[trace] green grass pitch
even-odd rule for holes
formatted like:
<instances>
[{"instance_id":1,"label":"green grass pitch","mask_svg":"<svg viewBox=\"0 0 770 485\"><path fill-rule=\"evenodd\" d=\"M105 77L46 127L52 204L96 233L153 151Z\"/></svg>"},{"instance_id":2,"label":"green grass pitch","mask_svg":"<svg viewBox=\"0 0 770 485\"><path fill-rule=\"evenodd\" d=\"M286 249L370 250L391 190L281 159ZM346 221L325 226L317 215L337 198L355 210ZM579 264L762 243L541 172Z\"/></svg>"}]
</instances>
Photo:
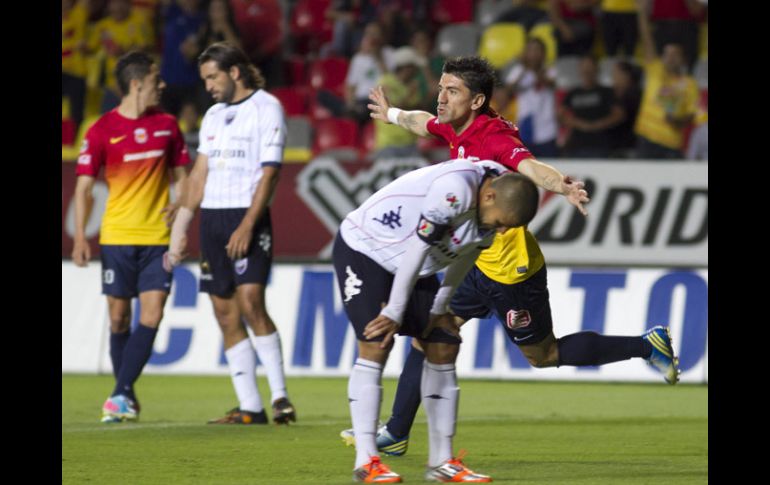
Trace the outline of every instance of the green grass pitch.
<instances>
[{"instance_id":1,"label":"green grass pitch","mask_svg":"<svg viewBox=\"0 0 770 485\"><path fill-rule=\"evenodd\" d=\"M62 375L62 484L350 484L354 456L353 449L344 447L338 433L350 425L345 378L288 378L289 393L298 413L298 422L290 426L217 426L204 424L237 404L228 377L142 376L136 389L143 408L140 422L106 425L99 422L101 405L113 386L112 376ZM466 463L474 470L491 475L497 484L707 484L708 456L708 387L703 385L624 384L460 380L461 394L455 449L467 449ZM422 408L413 427L408 453L398 458L382 456L385 462L403 477L405 483L422 483L427 452L427 425ZM388 417L397 381L385 378L382 418ZM266 379L258 380L264 403L270 398Z\"/></svg>"}]
</instances>

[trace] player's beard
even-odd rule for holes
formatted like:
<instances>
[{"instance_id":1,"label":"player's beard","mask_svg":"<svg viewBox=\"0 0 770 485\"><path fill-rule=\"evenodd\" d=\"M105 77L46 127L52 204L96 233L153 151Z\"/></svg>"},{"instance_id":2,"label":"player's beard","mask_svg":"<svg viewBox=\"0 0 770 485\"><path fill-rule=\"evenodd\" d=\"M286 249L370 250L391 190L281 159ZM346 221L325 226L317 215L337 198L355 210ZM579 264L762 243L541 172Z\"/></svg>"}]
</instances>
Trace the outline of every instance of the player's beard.
<instances>
[{"instance_id":1,"label":"player's beard","mask_svg":"<svg viewBox=\"0 0 770 485\"><path fill-rule=\"evenodd\" d=\"M222 92L220 98L218 102L231 103L235 93L235 87L236 87L234 82L230 82L225 88Z\"/></svg>"}]
</instances>

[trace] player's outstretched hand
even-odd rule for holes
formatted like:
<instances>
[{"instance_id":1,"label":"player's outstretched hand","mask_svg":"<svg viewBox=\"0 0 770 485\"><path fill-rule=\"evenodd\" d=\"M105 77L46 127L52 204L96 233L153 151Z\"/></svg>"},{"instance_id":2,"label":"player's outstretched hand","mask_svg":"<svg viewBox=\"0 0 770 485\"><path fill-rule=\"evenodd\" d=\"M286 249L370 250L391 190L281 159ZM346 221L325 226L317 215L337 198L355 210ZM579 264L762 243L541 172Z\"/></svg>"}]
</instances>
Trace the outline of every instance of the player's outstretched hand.
<instances>
[{"instance_id":1,"label":"player's outstretched hand","mask_svg":"<svg viewBox=\"0 0 770 485\"><path fill-rule=\"evenodd\" d=\"M386 97L382 86L378 85L370 90L369 97L371 102L367 106L370 111L370 117L373 119L377 119L387 123L390 123L387 117L387 110L391 107Z\"/></svg>"},{"instance_id":2,"label":"player's outstretched hand","mask_svg":"<svg viewBox=\"0 0 770 485\"><path fill-rule=\"evenodd\" d=\"M364 330L364 337L370 339L384 334L385 336L379 347L384 349L391 345L395 334L398 330L400 326L397 322L384 315L380 314L367 324Z\"/></svg>"},{"instance_id":3,"label":"player's outstretched hand","mask_svg":"<svg viewBox=\"0 0 770 485\"><path fill-rule=\"evenodd\" d=\"M577 208L584 216L587 216L587 211L582 204L590 201L587 192L584 188L584 182L574 180L566 175L562 181L562 192L569 202L571 204Z\"/></svg>"}]
</instances>

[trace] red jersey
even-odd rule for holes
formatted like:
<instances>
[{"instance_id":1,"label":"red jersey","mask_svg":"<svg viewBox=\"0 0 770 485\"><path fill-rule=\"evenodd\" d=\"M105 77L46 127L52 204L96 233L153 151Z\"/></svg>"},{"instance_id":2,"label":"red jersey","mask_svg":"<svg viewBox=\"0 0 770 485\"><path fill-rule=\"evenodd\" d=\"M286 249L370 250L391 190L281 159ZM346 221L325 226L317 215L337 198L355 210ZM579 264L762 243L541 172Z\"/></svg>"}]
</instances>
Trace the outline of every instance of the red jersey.
<instances>
[{"instance_id":1,"label":"red jersey","mask_svg":"<svg viewBox=\"0 0 770 485\"><path fill-rule=\"evenodd\" d=\"M478 116L458 137L449 123L441 123L434 117L428 121L427 128L429 132L449 142L451 158L476 158L480 160L492 160L502 164L516 171L520 162L527 158L534 158L530 151L524 146L520 139L518 129L515 125L499 116L493 117L484 114ZM505 284L516 284L529 278L545 265L543 256L535 237L524 227L517 227L496 235L491 247L482 251L476 261L476 266L490 279Z\"/></svg>"},{"instance_id":2,"label":"red jersey","mask_svg":"<svg viewBox=\"0 0 770 485\"><path fill-rule=\"evenodd\" d=\"M431 118L426 125L429 132L449 143L451 158L477 158L481 160L492 160L502 164L516 171L521 160L534 157L520 140L518 128L512 123L499 116L491 117L482 113L458 136L451 125L439 122L437 117Z\"/></svg>"},{"instance_id":3,"label":"red jersey","mask_svg":"<svg viewBox=\"0 0 770 485\"><path fill-rule=\"evenodd\" d=\"M119 245L168 245L170 232L165 223L161 211L169 202L170 168L187 165L190 161L185 143L174 117L155 109L149 110L136 120L126 118L118 113L117 108L101 116L86 134L77 163L76 174L96 177L103 165L109 194L100 232L100 243Z\"/></svg>"}]
</instances>

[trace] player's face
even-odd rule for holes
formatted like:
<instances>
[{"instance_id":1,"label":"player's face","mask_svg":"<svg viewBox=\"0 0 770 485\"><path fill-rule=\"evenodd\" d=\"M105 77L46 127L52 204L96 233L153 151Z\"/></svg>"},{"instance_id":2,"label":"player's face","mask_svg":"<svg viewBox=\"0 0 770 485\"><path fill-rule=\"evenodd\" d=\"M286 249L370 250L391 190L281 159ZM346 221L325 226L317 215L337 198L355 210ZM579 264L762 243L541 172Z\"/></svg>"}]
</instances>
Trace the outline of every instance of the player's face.
<instances>
[{"instance_id":1,"label":"player's face","mask_svg":"<svg viewBox=\"0 0 770 485\"><path fill-rule=\"evenodd\" d=\"M440 123L450 123L454 128L463 127L471 122L474 117L473 110L480 108L484 100L484 96L480 94L473 95L462 79L451 74L443 73L439 81L437 115Z\"/></svg>"},{"instance_id":2,"label":"player's face","mask_svg":"<svg viewBox=\"0 0 770 485\"><path fill-rule=\"evenodd\" d=\"M140 104L145 107L150 107L159 105L162 92L165 87L165 82L161 79L159 69L157 65L153 64L150 68L150 72L142 79L138 93L140 100Z\"/></svg>"},{"instance_id":3,"label":"player's face","mask_svg":"<svg viewBox=\"0 0 770 485\"><path fill-rule=\"evenodd\" d=\"M480 226L484 229L492 229L499 233L503 233L512 228L521 226L521 224L506 211L495 204L494 199L480 201L479 212Z\"/></svg>"},{"instance_id":4,"label":"player's face","mask_svg":"<svg viewBox=\"0 0 770 485\"><path fill-rule=\"evenodd\" d=\"M228 72L221 70L213 59L202 64L199 69L201 77L205 83L206 90L210 93L215 101L229 103L233 98L236 86L234 81Z\"/></svg>"}]
</instances>

